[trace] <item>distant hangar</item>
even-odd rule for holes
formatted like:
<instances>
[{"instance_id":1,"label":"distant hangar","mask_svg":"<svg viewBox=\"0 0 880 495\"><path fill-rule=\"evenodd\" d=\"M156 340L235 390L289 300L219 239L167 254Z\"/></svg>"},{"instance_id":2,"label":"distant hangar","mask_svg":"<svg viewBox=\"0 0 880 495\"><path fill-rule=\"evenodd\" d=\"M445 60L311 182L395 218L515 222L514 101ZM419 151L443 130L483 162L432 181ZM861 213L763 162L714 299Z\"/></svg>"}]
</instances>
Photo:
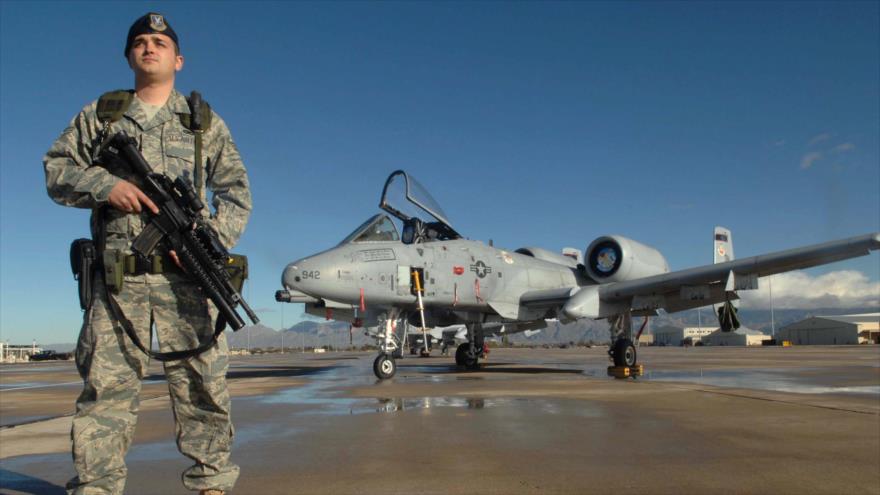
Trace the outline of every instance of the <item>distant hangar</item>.
<instances>
[{"instance_id":1,"label":"distant hangar","mask_svg":"<svg viewBox=\"0 0 880 495\"><path fill-rule=\"evenodd\" d=\"M869 313L865 314L830 316L816 316L785 326L777 331L776 338L777 342L788 341L796 345L833 345L880 344L880 313Z\"/></svg>"},{"instance_id":2,"label":"distant hangar","mask_svg":"<svg viewBox=\"0 0 880 495\"><path fill-rule=\"evenodd\" d=\"M759 346L764 345L764 342L771 340L771 337L762 332L744 327L741 327L731 332L723 332L720 328L714 331L702 339L703 345L722 346Z\"/></svg>"},{"instance_id":3,"label":"distant hangar","mask_svg":"<svg viewBox=\"0 0 880 495\"><path fill-rule=\"evenodd\" d=\"M663 326L653 330L654 338L654 345L672 346L689 345L694 345L704 337L712 333L717 327L713 328L707 327L689 327Z\"/></svg>"},{"instance_id":4,"label":"distant hangar","mask_svg":"<svg viewBox=\"0 0 880 495\"><path fill-rule=\"evenodd\" d=\"M687 327L663 326L654 330L655 345L673 346L688 345L735 346L760 346L771 337L759 331L743 327L731 332L723 332L717 327Z\"/></svg>"}]
</instances>

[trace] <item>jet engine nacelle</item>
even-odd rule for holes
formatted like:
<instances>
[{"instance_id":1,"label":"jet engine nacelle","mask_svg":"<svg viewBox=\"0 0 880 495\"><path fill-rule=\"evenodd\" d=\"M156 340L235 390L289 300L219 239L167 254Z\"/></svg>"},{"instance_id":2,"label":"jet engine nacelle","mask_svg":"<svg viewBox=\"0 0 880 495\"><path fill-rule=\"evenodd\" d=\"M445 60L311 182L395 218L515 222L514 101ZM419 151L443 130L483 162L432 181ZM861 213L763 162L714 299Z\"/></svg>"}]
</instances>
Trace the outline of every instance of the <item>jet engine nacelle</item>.
<instances>
[{"instance_id":1,"label":"jet engine nacelle","mask_svg":"<svg viewBox=\"0 0 880 495\"><path fill-rule=\"evenodd\" d=\"M590 244L585 252L584 263L588 274L591 278L600 283L619 282L657 275L669 272L668 262L658 250L628 238L621 236L614 235L599 237Z\"/></svg>"}]
</instances>

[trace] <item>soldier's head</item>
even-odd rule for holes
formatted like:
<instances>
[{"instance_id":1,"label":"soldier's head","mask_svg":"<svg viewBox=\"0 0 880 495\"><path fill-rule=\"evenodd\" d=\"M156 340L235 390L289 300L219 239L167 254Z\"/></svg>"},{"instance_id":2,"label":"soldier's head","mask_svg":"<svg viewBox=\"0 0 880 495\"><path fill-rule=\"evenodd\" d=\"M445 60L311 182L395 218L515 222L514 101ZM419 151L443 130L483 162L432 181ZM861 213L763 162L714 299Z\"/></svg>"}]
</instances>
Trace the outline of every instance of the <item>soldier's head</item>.
<instances>
[{"instance_id":1,"label":"soldier's head","mask_svg":"<svg viewBox=\"0 0 880 495\"><path fill-rule=\"evenodd\" d=\"M175 73L183 68L183 58L180 54L178 36L160 13L149 13L135 20L129 30L125 48L125 55L137 78L145 79L151 81L162 81L173 80Z\"/></svg>"}]
</instances>

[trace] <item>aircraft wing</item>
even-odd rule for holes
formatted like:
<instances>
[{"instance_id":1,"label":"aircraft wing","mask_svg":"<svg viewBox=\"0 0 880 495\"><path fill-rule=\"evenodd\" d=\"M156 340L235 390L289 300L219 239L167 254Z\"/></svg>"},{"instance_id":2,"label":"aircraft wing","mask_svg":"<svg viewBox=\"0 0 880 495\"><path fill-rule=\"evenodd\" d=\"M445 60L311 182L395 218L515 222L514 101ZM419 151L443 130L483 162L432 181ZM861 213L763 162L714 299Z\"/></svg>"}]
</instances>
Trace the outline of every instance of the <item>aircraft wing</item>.
<instances>
[{"instance_id":1,"label":"aircraft wing","mask_svg":"<svg viewBox=\"0 0 880 495\"><path fill-rule=\"evenodd\" d=\"M860 236L720 263L687 269L639 279L575 288L534 291L523 294L519 303L526 306L545 307L553 305L562 306L562 313L569 318L602 318L629 310L636 314L654 314L658 308L673 312L722 302L726 299L735 299L735 290L757 289L757 278L790 271L807 268L869 254L871 250L880 249L880 232Z\"/></svg>"}]
</instances>

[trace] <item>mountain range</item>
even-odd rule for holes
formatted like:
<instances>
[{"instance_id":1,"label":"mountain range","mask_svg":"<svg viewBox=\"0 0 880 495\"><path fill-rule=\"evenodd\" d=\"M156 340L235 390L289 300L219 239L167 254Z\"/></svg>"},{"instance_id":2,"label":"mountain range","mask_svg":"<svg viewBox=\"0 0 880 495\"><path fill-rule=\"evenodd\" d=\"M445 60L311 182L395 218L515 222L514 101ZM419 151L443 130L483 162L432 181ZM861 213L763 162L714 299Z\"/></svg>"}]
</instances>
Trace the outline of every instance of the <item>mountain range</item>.
<instances>
[{"instance_id":1,"label":"mountain range","mask_svg":"<svg viewBox=\"0 0 880 495\"><path fill-rule=\"evenodd\" d=\"M366 336L364 329L354 328L350 330L347 322L306 320L279 331L260 324L245 327L239 331L226 333L230 348L277 348L294 349L321 347L348 348L375 344L374 339ZM513 334L508 338L511 343L523 345L535 345L572 343L607 343L609 339L608 324L605 320L583 320L574 323L562 324L558 322L548 322L548 327L527 337L525 333ZM773 312L773 324L771 324L771 311L762 309L742 309L739 313L741 322L744 326L770 335L772 326L778 329L789 324L814 316L823 316L877 312L877 308L777 309ZM652 328L669 325L683 327L696 326L717 327L717 320L709 307L699 311L693 310L651 317L646 332L650 333ZM61 352L68 352L76 346L71 343L38 345L44 349L51 349ZM632 323L637 329L643 320L638 316Z\"/></svg>"}]
</instances>

